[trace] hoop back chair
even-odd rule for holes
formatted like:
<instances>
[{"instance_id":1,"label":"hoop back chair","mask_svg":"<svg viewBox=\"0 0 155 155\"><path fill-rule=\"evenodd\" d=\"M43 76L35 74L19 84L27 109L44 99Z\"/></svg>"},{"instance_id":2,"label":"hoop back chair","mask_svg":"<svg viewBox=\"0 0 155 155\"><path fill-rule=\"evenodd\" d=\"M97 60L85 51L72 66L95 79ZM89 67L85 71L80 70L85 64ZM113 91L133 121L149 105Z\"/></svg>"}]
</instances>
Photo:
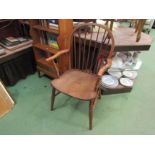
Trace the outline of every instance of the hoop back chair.
<instances>
[{"instance_id":1,"label":"hoop back chair","mask_svg":"<svg viewBox=\"0 0 155 155\"><path fill-rule=\"evenodd\" d=\"M54 104L55 96L60 93L63 93L81 100L89 101L89 129L92 129L93 113L95 106L96 100L100 94L100 87L99 89L100 82L100 78L111 65L111 58L113 53L114 47L114 39L112 34L110 30L105 26L97 24L91 23L87 23L89 24L84 24L80 25L74 29L71 35L70 40L70 48L68 49L62 50L53 56L46 59L49 62L59 58L62 55L68 53L69 55L69 70L68 70L57 78L51 82L52 87L51 106L51 110L55 109L54 108Z\"/></svg>"}]
</instances>

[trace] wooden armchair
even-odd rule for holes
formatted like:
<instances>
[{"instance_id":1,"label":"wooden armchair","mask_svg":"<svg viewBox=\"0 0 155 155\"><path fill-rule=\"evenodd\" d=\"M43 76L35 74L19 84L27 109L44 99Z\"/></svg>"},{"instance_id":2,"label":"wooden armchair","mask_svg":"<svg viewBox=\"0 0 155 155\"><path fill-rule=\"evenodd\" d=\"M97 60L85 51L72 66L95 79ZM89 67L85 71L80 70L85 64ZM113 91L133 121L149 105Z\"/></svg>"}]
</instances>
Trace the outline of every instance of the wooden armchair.
<instances>
[{"instance_id":1,"label":"wooden armchair","mask_svg":"<svg viewBox=\"0 0 155 155\"><path fill-rule=\"evenodd\" d=\"M60 57L65 54L69 54L69 70L61 75L59 73L59 78L55 79L51 83L53 89L51 99L51 111L54 107L55 96L59 94L60 92L65 94L76 98L82 100L89 101L89 129L92 129L93 113L95 106L96 100L99 94L100 94L100 90L99 86L101 77L104 73L111 65L111 59L114 48L114 39L112 34L110 30L104 26L98 24L90 23L88 24L84 24L79 26L75 28L70 38L70 48L63 50L59 52L53 56L47 59L48 62L54 62L54 60ZM94 27L98 27L98 32L94 31Z\"/></svg>"}]
</instances>

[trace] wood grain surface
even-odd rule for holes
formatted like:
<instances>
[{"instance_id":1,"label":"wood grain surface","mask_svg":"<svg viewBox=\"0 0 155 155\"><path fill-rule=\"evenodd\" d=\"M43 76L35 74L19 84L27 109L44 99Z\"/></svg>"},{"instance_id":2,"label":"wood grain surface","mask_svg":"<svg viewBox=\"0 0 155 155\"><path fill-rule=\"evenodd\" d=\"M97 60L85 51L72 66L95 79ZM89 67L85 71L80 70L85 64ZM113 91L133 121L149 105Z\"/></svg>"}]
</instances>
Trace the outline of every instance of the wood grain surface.
<instances>
[{"instance_id":1,"label":"wood grain surface","mask_svg":"<svg viewBox=\"0 0 155 155\"><path fill-rule=\"evenodd\" d=\"M0 117L4 116L4 115L10 111L13 107L14 106L14 102L10 95L9 94L4 86L0 80Z\"/></svg>"}]
</instances>

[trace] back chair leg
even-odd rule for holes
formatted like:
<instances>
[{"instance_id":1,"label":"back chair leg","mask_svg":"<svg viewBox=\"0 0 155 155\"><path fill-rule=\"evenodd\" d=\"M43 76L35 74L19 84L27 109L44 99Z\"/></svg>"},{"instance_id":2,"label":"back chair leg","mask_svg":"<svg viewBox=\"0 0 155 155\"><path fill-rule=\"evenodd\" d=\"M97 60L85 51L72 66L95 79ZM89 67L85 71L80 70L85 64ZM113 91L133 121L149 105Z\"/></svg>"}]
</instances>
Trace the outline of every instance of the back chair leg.
<instances>
[{"instance_id":1,"label":"back chair leg","mask_svg":"<svg viewBox=\"0 0 155 155\"><path fill-rule=\"evenodd\" d=\"M38 74L39 79L41 76L41 74L39 70L37 70Z\"/></svg>"},{"instance_id":2,"label":"back chair leg","mask_svg":"<svg viewBox=\"0 0 155 155\"><path fill-rule=\"evenodd\" d=\"M89 129L92 130L93 122L93 116L94 106L95 100L90 100L89 107Z\"/></svg>"},{"instance_id":3,"label":"back chair leg","mask_svg":"<svg viewBox=\"0 0 155 155\"><path fill-rule=\"evenodd\" d=\"M101 99L101 89L99 89L98 94L98 99Z\"/></svg>"},{"instance_id":4,"label":"back chair leg","mask_svg":"<svg viewBox=\"0 0 155 155\"><path fill-rule=\"evenodd\" d=\"M56 88L52 87L52 91L51 100L51 111L55 110L54 109L54 105L55 95L55 89Z\"/></svg>"}]
</instances>

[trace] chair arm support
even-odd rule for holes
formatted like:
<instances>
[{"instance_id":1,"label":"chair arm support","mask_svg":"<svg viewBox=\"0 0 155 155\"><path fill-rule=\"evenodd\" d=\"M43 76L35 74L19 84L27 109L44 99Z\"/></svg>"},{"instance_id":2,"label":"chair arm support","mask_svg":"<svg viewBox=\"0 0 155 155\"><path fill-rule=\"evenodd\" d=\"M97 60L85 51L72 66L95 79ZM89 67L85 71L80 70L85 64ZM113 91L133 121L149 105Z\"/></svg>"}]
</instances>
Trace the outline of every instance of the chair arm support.
<instances>
[{"instance_id":1,"label":"chair arm support","mask_svg":"<svg viewBox=\"0 0 155 155\"><path fill-rule=\"evenodd\" d=\"M107 69L110 68L110 67L112 63L112 59L107 59L107 61L106 65L105 65L101 68L100 69L98 73L99 76L102 76Z\"/></svg>"},{"instance_id":2,"label":"chair arm support","mask_svg":"<svg viewBox=\"0 0 155 155\"><path fill-rule=\"evenodd\" d=\"M67 49L63 49L65 50L58 51L57 53L50 57L45 60L48 61L48 62L55 59L64 54L69 52L71 50Z\"/></svg>"}]
</instances>

